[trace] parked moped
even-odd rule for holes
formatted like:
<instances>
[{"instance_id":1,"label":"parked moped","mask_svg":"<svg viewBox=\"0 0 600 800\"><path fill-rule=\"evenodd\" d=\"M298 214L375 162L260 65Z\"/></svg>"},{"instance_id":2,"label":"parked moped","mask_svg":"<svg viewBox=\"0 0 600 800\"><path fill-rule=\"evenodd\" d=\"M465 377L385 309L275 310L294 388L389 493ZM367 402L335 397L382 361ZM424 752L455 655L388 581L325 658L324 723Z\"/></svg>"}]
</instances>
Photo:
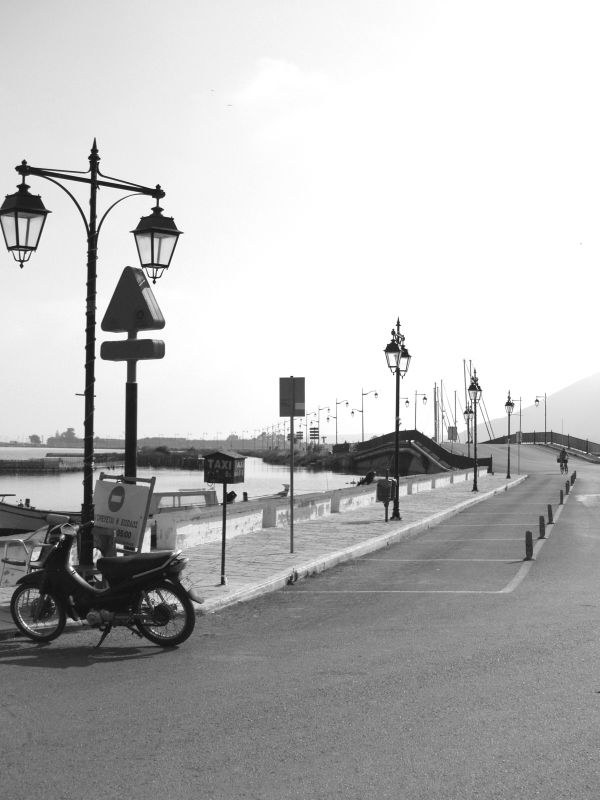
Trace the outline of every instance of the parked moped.
<instances>
[{"instance_id":1,"label":"parked moped","mask_svg":"<svg viewBox=\"0 0 600 800\"><path fill-rule=\"evenodd\" d=\"M70 563L70 552L77 535L77 528L68 522L49 531L56 540L39 568L30 572L19 580L11 599L11 614L16 625L23 634L36 642L48 642L58 637L64 630L67 618L99 628L103 635L96 646L100 646L113 627L124 626L135 634L163 647L177 646L190 636L195 626L195 614L192 600L202 602L192 590L188 591L180 582L180 576L188 560L178 551L165 550L124 556L98 558L97 569L102 579L91 583L84 579Z\"/></svg>"}]
</instances>

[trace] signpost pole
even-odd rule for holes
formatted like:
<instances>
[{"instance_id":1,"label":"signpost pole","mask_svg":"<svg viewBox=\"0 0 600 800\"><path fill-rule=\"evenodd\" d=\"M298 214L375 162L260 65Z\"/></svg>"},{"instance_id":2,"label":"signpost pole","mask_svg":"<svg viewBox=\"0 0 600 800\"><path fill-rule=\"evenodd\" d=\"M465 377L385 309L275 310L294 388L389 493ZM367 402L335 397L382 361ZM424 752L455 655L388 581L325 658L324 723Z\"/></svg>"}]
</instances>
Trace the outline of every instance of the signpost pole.
<instances>
[{"instance_id":1,"label":"signpost pole","mask_svg":"<svg viewBox=\"0 0 600 800\"><path fill-rule=\"evenodd\" d=\"M226 541L226 529L227 507L227 483L223 483L223 511L222 534L221 563L221 576L220 585L224 586L227 582L225 574Z\"/></svg>"},{"instance_id":2,"label":"signpost pole","mask_svg":"<svg viewBox=\"0 0 600 800\"><path fill-rule=\"evenodd\" d=\"M291 377L291 402L290 425L290 512L290 553L294 553L294 421L295 399L294 377Z\"/></svg>"},{"instance_id":3,"label":"signpost pole","mask_svg":"<svg viewBox=\"0 0 600 800\"><path fill-rule=\"evenodd\" d=\"M127 361L127 376L126 385L125 408L125 475L131 478L136 478L137 474L137 399L138 395L137 374L137 361L133 359ZM136 339L136 332L129 334L128 339L132 340Z\"/></svg>"}]
</instances>

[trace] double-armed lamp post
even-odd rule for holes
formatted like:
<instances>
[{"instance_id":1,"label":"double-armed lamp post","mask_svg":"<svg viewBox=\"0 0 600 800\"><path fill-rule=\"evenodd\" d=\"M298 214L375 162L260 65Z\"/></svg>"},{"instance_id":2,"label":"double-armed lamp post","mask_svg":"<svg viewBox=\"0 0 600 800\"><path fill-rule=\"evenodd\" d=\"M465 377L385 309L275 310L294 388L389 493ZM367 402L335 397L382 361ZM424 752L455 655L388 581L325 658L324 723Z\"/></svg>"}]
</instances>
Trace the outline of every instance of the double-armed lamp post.
<instances>
[{"instance_id":1,"label":"double-armed lamp post","mask_svg":"<svg viewBox=\"0 0 600 800\"><path fill-rule=\"evenodd\" d=\"M406 374L410 363L411 357L404 343L406 339L400 331L400 322L398 317L396 325L396 329L391 331L391 339L384 351L389 369L395 376L396 387L395 404L395 442L394 475L395 481L393 510L391 519L401 519L399 511L399 441L400 407L400 378Z\"/></svg>"},{"instance_id":2,"label":"double-armed lamp post","mask_svg":"<svg viewBox=\"0 0 600 800\"><path fill-rule=\"evenodd\" d=\"M415 390L414 409L414 427L417 431L417 397L422 397L422 401L423 405L427 405L427 397L425 393L420 393Z\"/></svg>"},{"instance_id":3,"label":"double-armed lamp post","mask_svg":"<svg viewBox=\"0 0 600 800\"><path fill-rule=\"evenodd\" d=\"M89 167L85 172L34 167L24 161L14 169L23 177L17 192L7 196L0 209L0 222L7 247L21 267L36 249L49 211L45 208L40 196L31 195L24 179L28 176L41 177L53 183L64 191L75 204L83 221L87 240L87 273L84 408L84 461L82 522L80 546L80 564L86 568L92 565L93 542L91 529L94 517L93 494L94 444L94 405L97 254L98 238L103 223L110 211L123 200L133 196L144 195L154 198L156 202L151 214L141 219L133 232L141 265L154 283L168 269L180 233L172 218L164 217L158 202L166 195L159 185L153 188L103 175L99 168L100 158L95 139L89 157ZM98 222L97 195L99 187L121 190L128 193L109 206ZM86 183L90 188L89 211L87 215L75 197L60 181Z\"/></svg>"},{"instance_id":4,"label":"double-armed lamp post","mask_svg":"<svg viewBox=\"0 0 600 800\"><path fill-rule=\"evenodd\" d=\"M477 406L481 397L482 391L477 378L476 370L474 370L473 377L468 392L471 401L471 405L473 416L473 432L474 454L474 475L472 492L478 492L478 472L477 449Z\"/></svg>"},{"instance_id":5,"label":"double-armed lamp post","mask_svg":"<svg viewBox=\"0 0 600 800\"><path fill-rule=\"evenodd\" d=\"M378 394L377 390L371 390L364 392L361 388L361 409L352 409L351 415L354 416L354 412L361 413L361 441L364 442L364 397L370 394L374 394L374 398L378 398Z\"/></svg>"},{"instance_id":6,"label":"double-armed lamp post","mask_svg":"<svg viewBox=\"0 0 600 800\"><path fill-rule=\"evenodd\" d=\"M329 422L332 416L335 420L335 440L336 446L338 443L338 405L345 405L347 408L349 404L347 400L338 401L336 397L335 405L336 409L335 415L329 414L326 420Z\"/></svg>"},{"instance_id":7,"label":"double-armed lamp post","mask_svg":"<svg viewBox=\"0 0 600 800\"><path fill-rule=\"evenodd\" d=\"M511 441L510 424L511 416L514 410L514 403L511 398L510 391L509 389L507 400L505 404L505 410L507 414L508 424L508 440L507 467L507 479L511 479L510 470L510 447Z\"/></svg>"}]
</instances>

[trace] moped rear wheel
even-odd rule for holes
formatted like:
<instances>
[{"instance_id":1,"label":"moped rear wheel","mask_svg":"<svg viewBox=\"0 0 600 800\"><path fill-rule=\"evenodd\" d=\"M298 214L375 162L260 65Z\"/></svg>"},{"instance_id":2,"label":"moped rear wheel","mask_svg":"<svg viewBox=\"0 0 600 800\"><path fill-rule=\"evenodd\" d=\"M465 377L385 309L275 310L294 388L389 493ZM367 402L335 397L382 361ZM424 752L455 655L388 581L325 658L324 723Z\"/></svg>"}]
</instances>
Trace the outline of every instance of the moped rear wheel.
<instances>
[{"instance_id":1,"label":"moped rear wheel","mask_svg":"<svg viewBox=\"0 0 600 800\"><path fill-rule=\"evenodd\" d=\"M186 640L191 634L195 626L195 614L192 602L184 589L165 581L141 593L136 612L136 624L141 633L148 639L154 643L164 647L176 646Z\"/></svg>"},{"instance_id":2,"label":"moped rear wheel","mask_svg":"<svg viewBox=\"0 0 600 800\"><path fill-rule=\"evenodd\" d=\"M18 587L12 595L10 608L13 620L18 629L26 636L34 641L43 642L51 641L60 635L64 629L66 622L66 613L59 601L50 593L42 593L38 587L24 585Z\"/></svg>"}]
</instances>

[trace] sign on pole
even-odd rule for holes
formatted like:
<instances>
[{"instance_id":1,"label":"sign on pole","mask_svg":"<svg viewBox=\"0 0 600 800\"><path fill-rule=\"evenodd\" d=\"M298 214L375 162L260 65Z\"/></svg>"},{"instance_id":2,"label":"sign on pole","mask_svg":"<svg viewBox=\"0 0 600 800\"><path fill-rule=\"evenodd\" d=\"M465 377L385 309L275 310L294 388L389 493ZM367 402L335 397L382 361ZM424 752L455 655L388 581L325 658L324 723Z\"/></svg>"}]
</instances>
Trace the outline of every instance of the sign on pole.
<instances>
[{"instance_id":1,"label":"sign on pole","mask_svg":"<svg viewBox=\"0 0 600 800\"><path fill-rule=\"evenodd\" d=\"M280 416L289 417L290 421L290 553L294 553L294 439L294 416L305 416L305 378L289 377L290 378L280 377Z\"/></svg>"},{"instance_id":2,"label":"sign on pole","mask_svg":"<svg viewBox=\"0 0 600 800\"><path fill-rule=\"evenodd\" d=\"M225 571L226 548L227 488L228 483L244 483L245 457L236 452L224 450L206 454L204 458L204 479L206 483L221 483L223 487L222 539L221 544L221 585L226 585L227 581Z\"/></svg>"},{"instance_id":3,"label":"sign on pole","mask_svg":"<svg viewBox=\"0 0 600 800\"><path fill-rule=\"evenodd\" d=\"M107 476L102 472L94 490L93 501L95 510L94 527L111 530L115 535L115 542L130 550L141 551L155 479L138 479L140 483L122 482L123 476ZM148 485L140 485L141 481Z\"/></svg>"},{"instance_id":4,"label":"sign on pole","mask_svg":"<svg viewBox=\"0 0 600 800\"><path fill-rule=\"evenodd\" d=\"M284 417L305 416L305 378L298 378L290 377L288 378L280 378L280 416Z\"/></svg>"}]
</instances>

